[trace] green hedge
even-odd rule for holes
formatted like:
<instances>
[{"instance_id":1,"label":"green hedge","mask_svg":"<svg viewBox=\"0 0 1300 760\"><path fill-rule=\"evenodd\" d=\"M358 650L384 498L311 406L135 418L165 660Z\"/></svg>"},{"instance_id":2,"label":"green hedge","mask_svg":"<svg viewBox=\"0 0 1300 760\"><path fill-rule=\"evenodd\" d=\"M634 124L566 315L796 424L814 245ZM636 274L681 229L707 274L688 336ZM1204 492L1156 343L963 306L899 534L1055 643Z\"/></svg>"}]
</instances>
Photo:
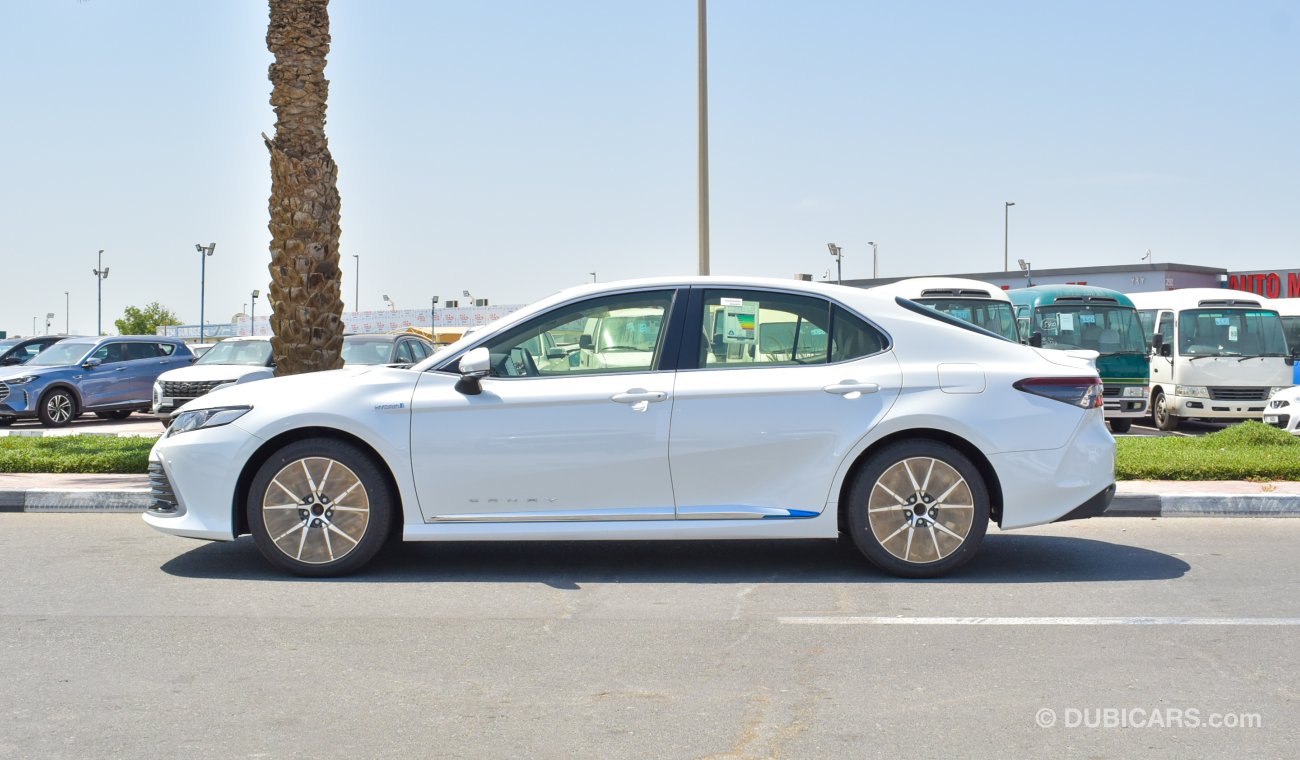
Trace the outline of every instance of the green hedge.
<instances>
[{"instance_id":1,"label":"green hedge","mask_svg":"<svg viewBox=\"0 0 1300 760\"><path fill-rule=\"evenodd\" d=\"M1117 440L1118 448L1116 467L1118 480L1300 480L1300 438L1259 422L1245 422L1205 436L1195 437L1125 437Z\"/></svg>"},{"instance_id":2,"label":"green hedge","mask_svg":"<svg viewBox=\"0 0 1300 760\"><path fill-rule=\"evenodd\" d=\"M0 473L147 473L148 454L157 438L151 437L118 437L86 435L51 437L32 437L16 436L0 437Z\"/></svg>"}]
</instances>

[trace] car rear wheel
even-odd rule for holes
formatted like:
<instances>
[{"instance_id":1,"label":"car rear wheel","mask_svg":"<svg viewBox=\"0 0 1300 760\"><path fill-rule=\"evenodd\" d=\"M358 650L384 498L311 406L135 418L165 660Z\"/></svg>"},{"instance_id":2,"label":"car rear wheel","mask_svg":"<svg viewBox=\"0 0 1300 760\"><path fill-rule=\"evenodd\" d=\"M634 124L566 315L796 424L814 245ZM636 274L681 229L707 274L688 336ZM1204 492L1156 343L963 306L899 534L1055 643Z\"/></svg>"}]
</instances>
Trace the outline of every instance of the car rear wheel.
<instances>
[{"instance_id":1,"label":"car rear wheel","mask_svg":"<svg viewBox=\"0 0 1300 760\"><path fill-rule=\"evenodd\" d=\"M1171 432L1177 430L1182 419L1171 412L1168 405L1166 397L1163 391L1157 390L1154 394L1151 402L1152 416L1156 428L1165 432Z\"/></svg>"},{"instance_id":2,"label":"car rear wheel","mask_svg":"<svg viewBox=\"0 0 1300 760\"><path fill-rule=\"evenodd\" d=\"M69 391L61 389L49 391L41 400L38 413L41 423L47 427L63 427L80 415L76 400Z\"/></svg>"},{"instance_id":3,"label":"car rear wheel","mask_svg":"<svg viewBox=\"0 0 1300 760\"><path fill-rule=\"evenodd\" d=\"M387 538L397 501L385 473L367 453L348 443L320 437L291 443L273 454L258 471L249 491L247 511L250 529L259 550L271 564L295 574L317 577L338 576L354 572L368 562L380 549Z\"/></svg>"},{"instance_id":4,"label":"car rear wheel","mask_svg":"<svg viewBox=\"0 0 1300 760\"><path fill-rule=\"evenodd\" d=\"M1112 432L1122 434L1130 431L1132 424L1132 420L1128 419L1112 419L1108 421Z\"/></svg>"},{"instance_id":5,"label":"car rear wheel","mask_svg":"<svg viewBox=\"0 0 1300 760\"><path fill-rule=\"evenodd\" d=\"M848 495L848 523L856 546L874 565L893 575L910 578L937 577L961 567L973 557L986 532L989 515L989 496L983 478L970 459L954 448L936 441L919 440L894 443L881 450L856 474Z\"/></svg>"}]
</instances>

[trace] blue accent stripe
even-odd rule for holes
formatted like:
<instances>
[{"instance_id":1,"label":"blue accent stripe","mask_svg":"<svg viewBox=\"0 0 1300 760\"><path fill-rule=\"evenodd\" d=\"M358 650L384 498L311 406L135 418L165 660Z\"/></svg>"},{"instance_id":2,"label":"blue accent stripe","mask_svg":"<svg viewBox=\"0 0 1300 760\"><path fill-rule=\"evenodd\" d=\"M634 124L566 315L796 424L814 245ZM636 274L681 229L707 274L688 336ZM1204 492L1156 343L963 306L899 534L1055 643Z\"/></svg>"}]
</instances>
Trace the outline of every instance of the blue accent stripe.
<instances>
[{"instance_id":1,"label":"blue accent stripe","mask_svg":"<svg viewBox=\"0 0 1300 760\"><path fill-rule=\"evenodd\" d=\"M788 509L788 515L766 515L761 519L805 519L818 516L821 513L804 510Z\"/></svg>"}]
</instances>

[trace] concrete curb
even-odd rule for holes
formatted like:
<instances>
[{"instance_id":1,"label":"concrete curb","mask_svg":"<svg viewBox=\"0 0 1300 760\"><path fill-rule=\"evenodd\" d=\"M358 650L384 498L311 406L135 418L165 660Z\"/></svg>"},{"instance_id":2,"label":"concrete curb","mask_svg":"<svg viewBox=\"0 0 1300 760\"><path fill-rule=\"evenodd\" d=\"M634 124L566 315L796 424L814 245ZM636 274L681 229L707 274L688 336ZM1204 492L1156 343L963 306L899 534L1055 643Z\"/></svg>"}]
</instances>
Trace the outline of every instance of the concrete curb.
<instances>
[{"instance_id":1,"label":"concrete curb","mask_svg":"<svg viewBox=\"0 0 1300 760\"><path fill-rule=\"evenodd\" d=\"M1300 494L1202 494L1198 495L1166 494L1121 494L1116 495L1104 517L1300 517ZM0 490L0 512L61 513L142 513L151 502L148 490L102 489L31 489Z\"/></svg>"},{"instance_id":2,"label":"concrete curb","mask_svg":"<svg viewBox=\"0 0 1300 760\"><path fill-rule=\"evenodd\" d=\"M71 433L57 432L41 430L0 430L0 437L28 437L32 438L55 437L87 436L110 437L158 437L162 433L108 432L86 431L78 431Z\"/></svg>"}]
</instances>

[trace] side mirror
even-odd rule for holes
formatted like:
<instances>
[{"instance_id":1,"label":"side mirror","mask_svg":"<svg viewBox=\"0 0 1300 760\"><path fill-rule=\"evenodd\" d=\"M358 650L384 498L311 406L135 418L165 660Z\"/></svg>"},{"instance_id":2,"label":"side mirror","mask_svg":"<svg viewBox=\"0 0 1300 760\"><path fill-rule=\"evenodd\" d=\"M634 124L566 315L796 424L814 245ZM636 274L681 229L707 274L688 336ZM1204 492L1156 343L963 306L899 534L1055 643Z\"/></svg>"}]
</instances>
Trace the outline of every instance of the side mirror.
<instances>
[{"instance_id":1,"label":"side mirror","mask_svg":"<svg viewBox=\"0 0 1300 760\"><path fill-rule=\"evenodd\" d=\"M82 365L84 369L88 370L92 370L101 365L103 360L96 358L88 358Z\"/></svg>"},{"instance_id":2,"label":"side mirror","mask_svg":"<svg viewBox=\"0 0 1300 760\"><path fill-rule=\"evenodd\" d=\"M1037 348L1041 348L1043 344L1043 335L1041 331L1034 331L1029 338L1029 345Z\"/></svg>"},{"instance_id":3,"label":"side mirror","mask_svg":"<svg viewBox=\"0 0 1300 760\"><path fill-rule=\"evenodd\" d=\"M1155 333L1152 338L1151 347L1155 353L1159 354L1164 344L1164 336L1160 333Z\"/></svg>"},{"instance_id":4,"label":"side mirror","mask_svg":"<svg viewBox=\"0 0 1300 760\"><path fill-rule=\"evenodd\" d=\"M1172 358L1172 346L1167 344L1161 343L1157 349L1158 353L1161 357L1168 358Z\"/></svg>"},{"instance_id":5,"label":"side mirror","mask_svg":"<svg viewBox=\"0 0 1300 760\"><path fill-rule=\"evenodd\" d=\"M19 357L11 356L0 360L0 366L6 366L18 364L20 363Z\"/></svg>"},{"instance_id":6,"label":"side mirror","mask_svg":"<svg viewBox=\"0 0 1300 760\"><path fill-rule=\"evenodd\" d=\"M487 347L477 347L464 354L458 364L458 370L461 375L455 386L456 390L465 395L479 395L482 391L481 380L489 375L491 370L490 364L491 360Z\"/></svg>"},{"instance_id":7,"label":"side mirror","mask_svg":"<svg viewBox=\"0 0 1300 760\"><path fill-rule=\"evenodd\" d=\"M579 348L585 350L594 350L594 342L592 336L588 334L582 334L579 338Z\"/></svg>"}]
</instances>

